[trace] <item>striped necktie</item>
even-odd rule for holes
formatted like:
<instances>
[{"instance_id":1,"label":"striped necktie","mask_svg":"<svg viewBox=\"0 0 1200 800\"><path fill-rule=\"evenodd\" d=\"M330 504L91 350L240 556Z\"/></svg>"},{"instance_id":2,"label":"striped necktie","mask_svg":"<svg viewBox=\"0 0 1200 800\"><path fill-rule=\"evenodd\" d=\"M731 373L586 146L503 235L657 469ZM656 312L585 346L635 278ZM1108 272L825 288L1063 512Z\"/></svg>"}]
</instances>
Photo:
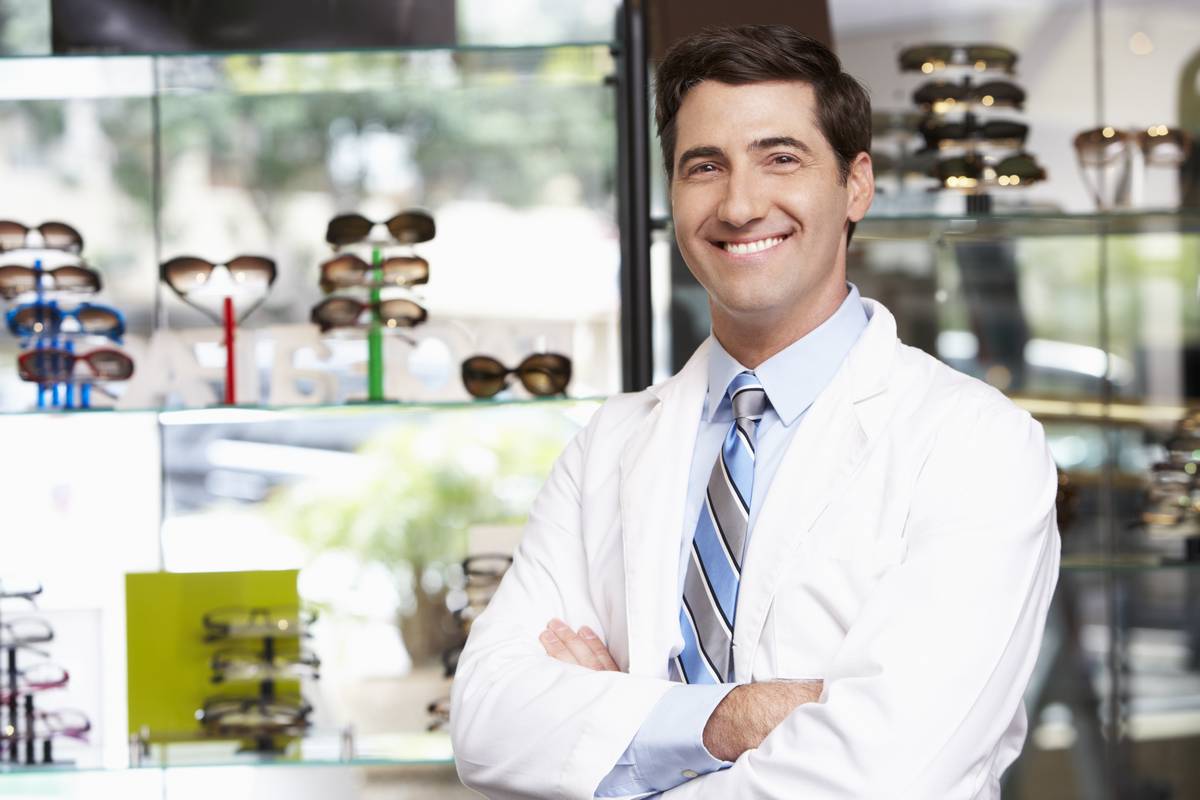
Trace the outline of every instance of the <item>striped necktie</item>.
<instances>
[{"instance_id":1,"label":"striped necktie","mask_svg":"<svg viewBox=\"0 0 1200 800\"><path fill-rule=\"evenodd\" d=\"M742 560L748 536L748 521L752 493L757 426L767 404L766 393L757 377L751 372L741 372L731 381L727 393L731 400L734 420L711 472L696 527L685 575L680 620L684 643L683 651L671 661L672 679L688 683L719 683L733 680L732 640Z\"/></svg>"}]
</instances>

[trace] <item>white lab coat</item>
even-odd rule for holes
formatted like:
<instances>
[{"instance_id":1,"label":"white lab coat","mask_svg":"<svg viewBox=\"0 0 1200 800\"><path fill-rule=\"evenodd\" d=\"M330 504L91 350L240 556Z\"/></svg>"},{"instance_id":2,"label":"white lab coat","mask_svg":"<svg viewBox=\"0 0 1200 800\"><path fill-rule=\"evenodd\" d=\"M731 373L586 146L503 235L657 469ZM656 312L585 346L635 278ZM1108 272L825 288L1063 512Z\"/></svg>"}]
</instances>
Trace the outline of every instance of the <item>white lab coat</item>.
<instances>
[{"instance_id":1,"label":"white lab coat","mask_svg":"<svg viewBox=\"0 0 1200 800\"><path fill-rule=\"evenodd\" d=\"M737 679L822 678L821 701L803 705L731 768L682 783L664 798L885 798L892 800L999 798L999 777L1020 751L1027 726L1021 699L1033 669L1058 571L1060 543L1055 520L1056 473L1040 424L998 392L899 342L893 317L881 304L865 300L870 321L835 377L804 416L766 496L745 556L733 642ZM707 381L707 342L675 377L644 391L610 398L564 452L535 503L515 561L485 613L475 622L453 683L452 734L459 774L465 783L492 798L588 798L613 766L662 694L674 685L667 680L668 658L680 648L678 568L686 487ZM595 672L549 659L536 638L551 616L596 629L624 672Z\"/></svg>"}]
</instances>

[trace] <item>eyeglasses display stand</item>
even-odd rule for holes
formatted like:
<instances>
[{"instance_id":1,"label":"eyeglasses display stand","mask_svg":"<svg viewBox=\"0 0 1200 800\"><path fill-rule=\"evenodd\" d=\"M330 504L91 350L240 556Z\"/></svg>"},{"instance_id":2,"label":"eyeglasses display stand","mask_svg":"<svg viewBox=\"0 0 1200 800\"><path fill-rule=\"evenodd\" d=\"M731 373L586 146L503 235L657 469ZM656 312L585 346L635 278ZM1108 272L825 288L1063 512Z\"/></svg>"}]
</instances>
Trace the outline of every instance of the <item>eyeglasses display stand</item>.
<instances>
[{"instance_id":1,"label":"eyeglasses display stand","mask_svg":"<svg viewBox=\"0 0 1200 800\"><path fill-rule=\"evenodd\" d=\"M253 607L214 611L204 616L205 642L222 646L213 656L211 682L234 686L230 693L208 697L195 716L211 738L234 738L244 741L239 751L266 754L282 754L291 738L302 736L310 726L309 718L312 708L299 693L297 682L300 678L317 679L320 661L302 649L302 641L310 635L309 629L316 616L294 609Z\"/></svg>"},{"instance_id":2,"label":"eyeglasses display stand","mask_svg":"<svg viewBox=\"0 0 1200 800\"><path fill-rule=\"evenodd\" d=\"M33 606L42 589L40 585L24 588L8 587L0 580L0 654L3 672L0 682L0 767L29 767L70 766L73 762L55 756L55 740L70 739L86 743L92 725L86 714L70 709L37 709L37 700L43 693L66 688L70 677L66 669L51 662L44 646L54 639L54 631L44 619L36 616L16 616L9 618L3 613L9 601L20 601ZM31 661L29 655L38 657Z\"/></svg>"},{"instance_id":3,"label":"eyeglasses display stand","mask_svg":"<svg viewBox=\"0 0 1200 800\"><path fill-rule=\"evenodd\" d=\"M126 380L133 375L134 363L125 352L108 346L81 352L76 348L84 341L99 338L119 346L125 333L125 319L118 309L85 301L72 306L62 304L71 296L93 296L103 285L98 273L82 261L83 237L74 227L62 222L47 222L33 228L8 220L0 222L0 258L7 259L0 268L0 298L14 303L6 314L7 328L26 350L17 358L19 378L37 384L37 408L90 409L92 388L107 392L107 383ZM79 375L79 366L86 366L89 374Z\"/></svg>"},{"instance_id":4,"label":"eyeglasses display stand","mask_svg":"<svg viewBox=\"0 0 1200 800\"><path fill-rule=\"evenodd\" d=\"M384 248L405 247L431 240L437 234L433 217L424 211L410 210L395 215L386 221L376 223L359 214L343 214L331 219L327 226L326 239L337 255L321 265L321 289L327 293L346 288L366 288L368 295L367 303L345 295L328 297L312 308L311 319L323 332L366 327L368 349L366 402L381 402L385 401L383 342L384 331L415 327L427 319L426 309L414 301L403 298L384 299L383 290L387 288L410 288L428 281L429 263L412 252L384 257ZM342 249L360 245L369 246L371 251L370 265L356 255L344 253ZM370 317L364 324L359 321L367 311Z\"/></svg>"},{"instance_id":5,"label":"eyeglasses display stand","mask_svg":"<svg viewBox=\"0 0 1200 800\"><path fill-rule=\"evenodd\" d=\"M924 154L952 149L957 154L939 159L931 166L931 176L937 179L941 188L961 191L965 196L965 211L969 214L990 214L993 207L991 189L1026 186L1046 179L1045 169L1023 147L1029 126L1013 120L985 118L993 109L1006 108L1018 111L1024 109L1025 91L1013 82L993 77L997 70L1011 76L1018 58L1014 50L994 45L918 45L903 49L899 56L899 69L930 75L944 71L959 75L957 80L932 80L918 87L913 94L913 100L926 115L919 126L926 143Z\"/></svg>"}]
</instances>

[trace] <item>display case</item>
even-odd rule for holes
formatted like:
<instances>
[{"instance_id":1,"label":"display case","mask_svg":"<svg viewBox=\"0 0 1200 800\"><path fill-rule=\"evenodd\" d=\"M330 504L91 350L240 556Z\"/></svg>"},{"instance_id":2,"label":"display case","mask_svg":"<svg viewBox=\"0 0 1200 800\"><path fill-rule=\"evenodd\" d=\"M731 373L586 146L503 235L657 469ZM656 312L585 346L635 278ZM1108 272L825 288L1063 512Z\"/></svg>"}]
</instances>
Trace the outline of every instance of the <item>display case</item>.
<instances>
[{"instance_id":1,"label":"display case","mask_svg":"<svg viewBox=\"0 0 1200 800\"><path fill-rule=\"evenodd\" d=\"M5 575L34 575L45 587L38 606L49 617L84 616L92 623L64 625L59 638L93 724L89 741L64 765L0 764L6 796L236 796L467 796L455 777L448 737L429 708L449 690L443 657L462 637L453 614L466 604L462 558L473 552L511 551L520 521L553 460L603 397L622 388L620 168L620 5L609 0L495 5L464 0L454 4L454 45L89 55L50 54L50 3L0 2L0 111L5 185L21 188L0 204L0 217L35 226L47 220L67 221L84 236L82 256L104 279L95 300L120 310L127 330L117 345L141 371L109 396L95 389L85 410L18 377L19 337L0 331L0 431L10 457L0 469L10 507L1 533ZM300 598L319 612L311 643L321 657L320 680L305 683L313 707L310 732L278 754L247 753L236 741L197 741L201 729L139 731L127 718L125 574L166 570L176 573L300 569ZM323 297L318 266L331 256L325 225L336 213L357 212L377 220L414 207L430 212L438 227L434 239L413 249L430 264L430 280L412 295L429 311L426 323L382 337L383 398L371 396L366 334L318 335L309 312ZM238 403L222 404L223 332L159 281L159 263L184 254L222 263L241 253L272 257L278 273L263 304L238 324ZM497 397L476 400L464 388L459 364L470 355L489 354L508 367L547 350L569 356L573 369L565 394L534 398L515 376ZM160 346L165 334L184 344L210 395L138 390L136 380L173 365ZM284 394L276 384L282 369L292 376Z\"/></svg>"}]
</instances>

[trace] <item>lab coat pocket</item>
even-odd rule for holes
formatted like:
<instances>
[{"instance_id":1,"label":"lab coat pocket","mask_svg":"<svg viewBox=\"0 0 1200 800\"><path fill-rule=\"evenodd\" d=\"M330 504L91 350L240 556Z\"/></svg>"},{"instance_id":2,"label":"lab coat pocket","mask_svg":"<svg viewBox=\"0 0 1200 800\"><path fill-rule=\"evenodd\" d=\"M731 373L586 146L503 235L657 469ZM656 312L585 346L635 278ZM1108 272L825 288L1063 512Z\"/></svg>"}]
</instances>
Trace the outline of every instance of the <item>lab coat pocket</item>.
<instances>
[{"instance_id":1,"label":"lab coat pocket","mask_svg":"<svg viewBox=\"0 0 1200 800\"><path fill-rule=\"evenodd\" d=\"M862 607L881 577L896 561L895 548L882 544L830 550L817 542L806 540L799 545L788 563L774 596L768 622L773 644L772 677L805 679L822 677Z\"/></svg>"}]
</instances>

